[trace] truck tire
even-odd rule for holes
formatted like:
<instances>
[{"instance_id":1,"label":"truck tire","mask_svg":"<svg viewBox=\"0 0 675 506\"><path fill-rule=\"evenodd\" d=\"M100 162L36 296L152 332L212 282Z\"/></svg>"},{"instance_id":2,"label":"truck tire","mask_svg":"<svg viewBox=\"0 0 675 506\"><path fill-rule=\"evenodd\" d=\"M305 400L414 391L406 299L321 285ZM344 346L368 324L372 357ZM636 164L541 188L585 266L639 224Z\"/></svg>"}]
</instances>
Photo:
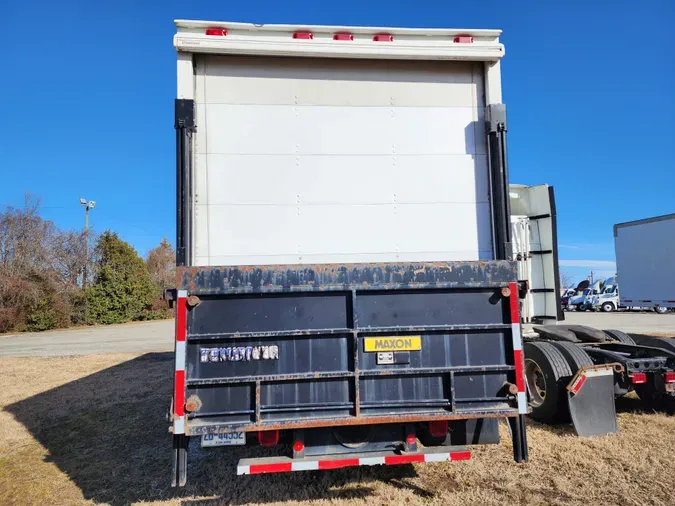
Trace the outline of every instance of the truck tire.
<instances>
[{"instance_id":1,"label":"truck tire","mask_svg":"<svg viewBox=\"0 0 675 506\"><path fill-rule=\"evenodd\" d=\"M532 411L531 418L544 423L555 424L569 421L570 417L565 389L571 378L573 373L565 357L553 344L544 342L529 342L524 344L525 362L525 370L526 380Z\"/></svg>"},{"instance_id":2,"label":"truck tire","mask_svg":"<svg viewBox=\"0 0 675 506\"><path fill-rule=\"evenodd\" d=\"M603 331L613 340L624 344L635 345L636 343L629 335L619 330L612 329Z\"/></svg>"},{"instance_id":3,"label":"truck tire","mask_svg":"<svg viewBox=\"0 0 675 506\"><path fill-rule=\"evenodd\" d=\"M573 375L583 367L594 365L589 355L585 352L583 348L572 343L566 342L551 343L562 353L571 369Z\"/></svg>"},{"instance_id":4,"label":"truck tire","mask_svg":"<svg viewBox=\"0 0 675 506\"><path fill-rule=\"evenodd\" d=\"M614 311L615 308L613 303L611 302L606 302L602 304L601 308L603 312L610 312Z\"/></svg>"},{"instance_id":5,"label":"truck tire","mask_svg":"<svg viewBox=\"0 0 675 506\"><path fill-rule=\"evenodd\" d=\"M577 304L576 306L576 310L580 312L582 312L586 310L586 306L583 304Z\"/></svg>"},{"instance_id":6,"label":"truck tire","mask_svg":"<svg viewBox=\"0 0 675 506\"><path fill-rule=\"evenodd\" d=\"M660 306L656 306L655 305L654 310L657 314L665 314L668 312L668 308L666 307Z\"/></svg>"}]
</instances>

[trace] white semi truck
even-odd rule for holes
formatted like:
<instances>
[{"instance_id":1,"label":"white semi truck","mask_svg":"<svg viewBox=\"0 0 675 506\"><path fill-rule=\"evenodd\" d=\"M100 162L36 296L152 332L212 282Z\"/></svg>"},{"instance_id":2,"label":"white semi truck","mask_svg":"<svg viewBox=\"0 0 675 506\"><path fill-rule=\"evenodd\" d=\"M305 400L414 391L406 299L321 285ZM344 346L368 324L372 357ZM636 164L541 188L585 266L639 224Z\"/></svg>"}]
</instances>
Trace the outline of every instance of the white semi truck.
<instances>
[{"instance_id":1,"label":"white semi truck","mask_svg":"<svg viewBox=\"0 0 675 506\"><path fill-rule=\"evenodd\" d=\"M627 335L551 325L562 319L558 281L556 215L552 187L509 185L506 150L506 107L502 104L500 62L505 52L497 30L414 29L176 21L177 97L175 104L177 155L177 290L171 295L176 309L175 372L170 417L174 451L173 485L186 484L189 441L208 447L262 445L274 455L238 462L238 475L469 459L471 445L499 442L498 419L508 419L515 461L527 460L526 413L550 422L572 418L580 434L616 431L613 405L616 382L627 392L634 374L666 374L671 357L618 365L616 347L629 357ZM598 342L586 352L582 345L589 339Z\"/></svg>"}]
</instances>

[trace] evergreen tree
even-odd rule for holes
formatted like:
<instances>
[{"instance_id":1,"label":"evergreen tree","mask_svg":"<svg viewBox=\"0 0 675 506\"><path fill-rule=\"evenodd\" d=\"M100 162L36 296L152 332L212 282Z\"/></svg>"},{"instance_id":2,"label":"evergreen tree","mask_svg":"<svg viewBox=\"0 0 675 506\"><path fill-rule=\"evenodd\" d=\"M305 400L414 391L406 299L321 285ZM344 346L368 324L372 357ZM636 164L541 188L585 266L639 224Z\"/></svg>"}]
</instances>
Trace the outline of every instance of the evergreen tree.
<instances>
[{"instance_id":1,"label":"evergreen tree","mask_svg":"<svg viewBox=\"0 0 675 506\"><path fill-rule=\"evenodd\" d=\"M116 233L107 231L99 237L96 250L96 272L94 284L87 289L86 298L86 318L88 323L92 324L96 323L107 324L120 323L147 318L152 299L152 285L146 264L133 247L118 237Z\"/></svg>"}]
</instances>

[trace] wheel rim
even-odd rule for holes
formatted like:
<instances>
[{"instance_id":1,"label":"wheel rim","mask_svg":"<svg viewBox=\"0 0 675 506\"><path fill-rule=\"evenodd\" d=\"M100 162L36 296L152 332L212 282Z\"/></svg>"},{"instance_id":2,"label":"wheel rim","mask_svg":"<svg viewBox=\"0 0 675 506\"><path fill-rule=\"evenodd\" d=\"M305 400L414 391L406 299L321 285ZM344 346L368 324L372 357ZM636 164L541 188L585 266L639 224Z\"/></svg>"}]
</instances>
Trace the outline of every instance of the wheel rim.
<instances>
[{"instance_id":1,"label":"wheel rim","mask_svg":"<svg viewBox=\"0 0 675 506\"><path fill-rule=\"evenodd\" d=\"M530 359L525 359L525 371L528 390L530 394L530 404L534 407L539 407L544 403L546 396L546 381L542 370L537 363Z\"/></svg>"}]
</instances>

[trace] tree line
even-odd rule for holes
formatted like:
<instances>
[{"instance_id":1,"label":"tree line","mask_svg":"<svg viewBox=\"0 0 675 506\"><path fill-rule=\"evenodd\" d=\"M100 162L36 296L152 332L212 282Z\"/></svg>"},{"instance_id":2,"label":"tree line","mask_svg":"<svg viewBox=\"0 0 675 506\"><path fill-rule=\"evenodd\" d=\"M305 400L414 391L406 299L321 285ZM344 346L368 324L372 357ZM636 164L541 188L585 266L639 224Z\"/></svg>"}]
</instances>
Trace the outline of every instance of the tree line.
<instances>
[{"instance_id":1,"label":"tree line","mask_svg":"<svg viewBox=\"0 0 675 506\"><path fill-rule=\"evenodd\" d=\"M7 207L0 214L0 332L19 331L39 331L79 325L109 324L172 317L163 298L164 290L175 285L175 250L165 238L142 259L134 248L111 230L98 234L90 230L87 236L81 231L60 229L52 222L40 216L40 200L27 195L23 208ZM85 247L87 238L90 248Z\"/></svg>"}]
</instances>

